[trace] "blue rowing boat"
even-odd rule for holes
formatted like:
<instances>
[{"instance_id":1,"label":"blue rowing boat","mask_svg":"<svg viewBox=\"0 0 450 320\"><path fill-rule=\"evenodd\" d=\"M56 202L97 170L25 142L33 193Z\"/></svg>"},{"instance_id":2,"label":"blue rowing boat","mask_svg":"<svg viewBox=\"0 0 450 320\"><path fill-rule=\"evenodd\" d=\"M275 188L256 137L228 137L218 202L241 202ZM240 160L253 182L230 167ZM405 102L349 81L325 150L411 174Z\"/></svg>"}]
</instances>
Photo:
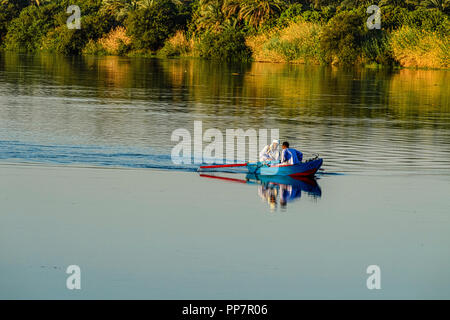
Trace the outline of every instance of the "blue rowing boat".
<instances>
[{"instance_id":1,"label":"blue rowing boat","mask_svg":"<svg viewBox=\"0 0 450 320\"><path fill-rule=\"evenodd\" d=\"M288 164L272 163L251 163L247 164L248 172L252 174L255 174L263 176L280 176L301 177L305 177L314 176L317 171L319 170L323 163L322 157L317 159L311 160L297 164L293 165Z\"/></svg>"},{"instance_id":2,"label":"blue rowing boat","mask_svg":"<svg viewBox=\"0 0 450 320\"><path fill-rule=\"evenodd\" d=\"M301 177L309 177L314 176L317 171L319 170L323 163L323 158L316 158L294 165L286 164L282 164L278 162L265 162L247 163L237 164L215 165L210 165L202 166L197 170L200 172L212 172L216 171L236 173L245 173L254 174L262 176L278 176Z\"/></svg>"}]
</instances>

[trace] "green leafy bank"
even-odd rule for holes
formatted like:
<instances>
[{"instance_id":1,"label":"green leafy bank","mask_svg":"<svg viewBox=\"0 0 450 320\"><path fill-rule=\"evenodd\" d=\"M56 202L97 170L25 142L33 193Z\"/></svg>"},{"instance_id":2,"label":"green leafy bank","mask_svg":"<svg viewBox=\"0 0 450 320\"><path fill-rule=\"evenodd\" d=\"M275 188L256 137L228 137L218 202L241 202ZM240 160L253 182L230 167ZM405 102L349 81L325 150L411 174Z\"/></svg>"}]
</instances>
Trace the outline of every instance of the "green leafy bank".
<instances>
[{"instance_id":1,"label":"green leafy bank","mask_svg":"<svg viewBox=\"0 0 450 320\"><path fill-rule=\"evenodd\" d=\"M449 22L450 0L343 0L196 0L192 1L172 0L0 0L0 45L3 50L30 52L44 51L70 55L84 54L107 55L134 55L170 57L184 56L237 61L249 60L279 62L350 65L359 64L397 65L406 67L449 68L450 64L449 50L450 26ZM69 29L66 20L73 12L66 13L69 5L78 5L81 12L81 29ZM372 14L367 12L367 8L375 4L380 8L381 29L368 30L367 21Z\"/></svg>"}]
</instances>

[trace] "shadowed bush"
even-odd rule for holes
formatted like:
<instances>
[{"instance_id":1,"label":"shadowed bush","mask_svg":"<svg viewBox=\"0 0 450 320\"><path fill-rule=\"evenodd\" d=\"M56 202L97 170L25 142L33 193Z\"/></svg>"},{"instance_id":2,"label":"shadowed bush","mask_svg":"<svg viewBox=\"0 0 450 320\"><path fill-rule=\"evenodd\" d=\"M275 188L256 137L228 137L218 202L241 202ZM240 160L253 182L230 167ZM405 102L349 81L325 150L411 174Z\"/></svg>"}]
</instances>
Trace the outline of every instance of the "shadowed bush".
<instances>
[{"instance_id":1,"label":"shadowed bush","mask_svg":"<svg viewBox=\"0 0 450 320\"><path fill-rule=\"evenodd\" d=\"M247 61L251 59L251 49L246 44L244 33L231 27L219 33L210 32L204 35L196 44L195 48L199 55L201 57L209 59L217 59L229 61Z\"/></svg>"},{"instance_id":2,"label":"shadowed bush","mask_svg":"<svg viewBox=\"0 0 450 320\"><path fill-rule=\"evenodd\" d=\"M22 52L29 52L34 51L40 48L41 40L47 33L49 31L55 27L55 22L54 17L61 9L57 4L53 3L43 7L29 6L22 10L19 16L11 21L9 25L7 34L6 35L4 45L7 50L12 50Z\"/></svg>"},{"instance_id":3,"label":"shadowed bush","mask_svg":"<svg viewBox=\"0 0 450 320\"><path fill-rule=\"evenodd\" d=\"M347 65L357 62L361 54L361 48L366 32L366 27L365 25L366 17L359 12L355 11L344 11L332 18L325 27L321 36L320 46L325 55L325 61L334 64L338 63Z\"/></svg>"},{"instance_id":4,"label":"shadowed bush","mask_svg":"<svg viewBox=\"0 0 450 320\"><path fill-rule=\"evenodd\" d=\"M135 49L142 50L149 50L156 51L164 45L164 41L173 33L176 25L177 11L176 7L171 0L159 0L149 7L137 10L131 13L126 22L128 33L132 38Z\"/></svg>"},{"instance_id":5,"label":"shadowed bush","mask_svg":"<svg viewBox=\"0 0 450 320\"><path fill-rule=\"evenodd\" d=\"M390 36L387 32L380 30L372 30L367 33L362 43L362 54L363 62L370 63L374 63L386 65L391 65L395 64L395 59L393 58L393 54L391 45L390 40Z\"/></svg>"},{"instance_id":6,"label":"shadowed bush","mask_svg":"<svg viewBox=\"0 0 450 320\"><path fill-rule=\"evenodd\" d=\"M8 2L2 3L0 0L0 46L2 45L10 24L12 20L16 18L18 16L25 5L20 3L12 3ZM26 1L21 1L24 2Z\"/></svg>"},{"instance_id":7,"label":"shadowed bush","mask_svg":"<svg viewBox=\"0 0 450 320\"><path fill-rule=\"evenodd\" d=\"M97 13L85 16L81 18L81 29L69 29L64 23L54 29L49 31L42 40L41 50L69 55L80 54L88 42L90 40L94 41L98 39L108 32L114 24L114 20L110 17L102 13Z\"/></svg>"}]
</instances>

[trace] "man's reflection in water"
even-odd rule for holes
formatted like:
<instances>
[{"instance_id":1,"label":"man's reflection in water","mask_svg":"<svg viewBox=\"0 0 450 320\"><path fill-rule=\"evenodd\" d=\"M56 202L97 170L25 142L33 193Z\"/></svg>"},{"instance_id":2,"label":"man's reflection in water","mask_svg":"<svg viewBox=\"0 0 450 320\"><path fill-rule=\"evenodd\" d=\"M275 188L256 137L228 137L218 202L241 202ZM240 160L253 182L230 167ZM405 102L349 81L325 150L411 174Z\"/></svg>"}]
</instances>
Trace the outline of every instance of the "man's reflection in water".
<instances>
[{"instance_id":1,"label":"man's reflection in water","mask_svg":"<svg viewBox=\"0 0 450 320\"><path fill-rule=\"evenodd\" d=\"M270 184L260 184L258 187L258 193L260 197L264 200L266 200L272 212L276 210L277 206L278 189L276 187L269 183Z\"/></svg>"},{"instance_id":2,"label":"man's reflection in water","mask_svg":"<svg viewBox=\"0 0 450 320\"><path fill-rule=\"evenodd\" d=\"M288 203L300 199L302 194L302 191L315 198L321 197L321 190L315 179L309 178L274 177L260 177L252 175L247 175L247 180L256 182L259 184L258 189L258 193L261 198L268 203L271 212L275 212L279 204L281 210L286 211Z\"/></svg>"},{"instance_id":3,"label":"man's reflection in water","mask_svg":"<svg viewBox=\"0 0 450 320\"><path fill-rule=\"evenodd\" d=\"M286 209L287 203L292 201L301 197L301 190L300 188L296 188L291 185L287 185L281 184L280 187L280 204L281 208Z\"/></svg>"}]
</instances>

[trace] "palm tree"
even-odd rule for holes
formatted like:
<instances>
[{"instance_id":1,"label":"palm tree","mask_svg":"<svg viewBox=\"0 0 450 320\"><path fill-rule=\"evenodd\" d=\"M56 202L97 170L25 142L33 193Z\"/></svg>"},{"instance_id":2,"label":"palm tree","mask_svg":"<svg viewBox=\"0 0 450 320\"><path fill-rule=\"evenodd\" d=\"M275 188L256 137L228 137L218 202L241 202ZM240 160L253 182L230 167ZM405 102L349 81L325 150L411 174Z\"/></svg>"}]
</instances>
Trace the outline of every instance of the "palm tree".
<instances>
[{"instance_id":1,"label":"palm tree","mask_svg":"<svg viewBox=\"0 0 450 320\"><path fill-rule=\"evenodd\" d=\"M123 21L127 16L129 12L137 9L139 5L140 0L103 0L101 10L102 10L112 15L119 21Z\"/></svg>"},{"instance_id":2,"label":"palm tree","mask_svg":"<svg viewBox=\"0 0 450 320\"><path fill-rule=\"evenodd\" d=\"M156 4L159 1L157 0L139 0L141 1L137 1L137 7L142 9L149 8Z\"/></svg>"},{"instance_id":3,"label":"palm tree","mask_svg":"<svg viewBox=\"0 0 450 320\"><path fill-rule=\"evenodd\" d=\"M151 7L161 0L135 0L135 8L147 8ZM181 5L183 1L179 0L172 0L170 1L176 5Z\"/></svg>"},{"instance_id":4,"label":"palm tree","mask_svg":"<svg viewBox=\"0 0 450 320\"><path fill-rule=\"evenodd\" d=\"M373 4L373 0L345 0L341 2L340 7L345 8L353 8L363 6L369 6L372 2Z\"/></svg>"},{"instance_id":5,"label":"palm tree","mask_svg":"<svg viewBox=\"0 0 450 320\"><path fill-rule=\"evenodd\" d=\"M52 0L31 0L29 1L30 5L35 5L39 7L40 6L50 2ZM8 2L7 0L6 2Z\"/></svg>"},{"instance_id":6,"label":"palm tree","mask_svg":"<svg viewBox=\"0 0 450 320\"><path fill-rule=\"evenodd\" d=\"M281 12L285 4L285 2L281 0L244 0L241 4L241 8L239 12L239 19L246 21L249 25L257 27L266 22L269 18L278 13Z\"/></svg>"},{"instance_id":7,"label":"palm tree","mask_svg":"<svg viewBox=\"0 0 450 320\"><path fill-rule=\"evenodd\" d=\"M225 19L222 9L223 1L219 0L200 0L200 6L197 15L196 19L197 31L203 30L217 32L221 30L223 26L221 26Z\"/></svg>"},{"instance_id":8,"label":"palm tree","mask_svg":"<svg viewBox=\"0 0 450 320\"><path fill-rule=\"evenodd\" d=\"M49 2L51 1L49 0L30 0L30 5L33 5L40 6Z\"/></svg>"},{"instance_id":9,"label":"palm tree","mask_svg":"<svg viewBox=\"0 0 450 320\"><path fill-rule=\"evenodd\" d=\"M402 6L406 3L411 2L408 0L381 0L378 5L381 7L382 6L392 5L393 6Z\"/></svg>"},{"instance_id":10,"label":"palm tree","mask_svg":"<svg viewBox=\"0 0 450 320\"><path fill-rule=\"evenodd\" d=\"M233 16L237 16L241 8L241 2L243 1L237 0L224 0L222 6L222 11L226 18L230 18Z\"/></svg>"},{"instance_id":11,"label":"palm tree","mask_svg":"<svg viewBox=\"0 0 450 320\"><path fill-rule=\"evenodd\" d=\"M450 0L426 0L424 1L423 1L422 5L428 8L433 8L440 9L438 10L445 12L449 7L450 9Z\"/></svg>"},{"instance_id":12,"label":"palm tree","mask_svg":"<svg viewBox=\"0 0 450 320\"><path fill-rule=\"evenodd\" d=\"M102 8L109 11L119 11L123 9L131 10L137 8L137 3L138 5L139 0L103 0L102 3Z\"/></svg>"}]
</instances>

